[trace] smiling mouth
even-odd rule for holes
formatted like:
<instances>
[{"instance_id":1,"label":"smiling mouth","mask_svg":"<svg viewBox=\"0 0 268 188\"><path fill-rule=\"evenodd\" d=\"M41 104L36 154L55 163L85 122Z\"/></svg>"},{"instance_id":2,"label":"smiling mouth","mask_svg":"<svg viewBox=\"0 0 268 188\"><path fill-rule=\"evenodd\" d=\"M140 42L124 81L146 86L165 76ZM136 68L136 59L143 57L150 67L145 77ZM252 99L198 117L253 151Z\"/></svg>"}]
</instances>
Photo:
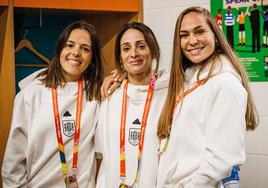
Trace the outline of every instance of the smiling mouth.
<instances>
[{"instance_id":1,"label":"smiling mouth","mask_svg":"<svg viewBox=\"0 0 268 188\"><path fill-rule=\"evenodd\" d=\"M200 53L200 51L204 48L197 48L189 50L188 50L191 54L192 55L196 55Z\"/></svg>"},{"instance_id":2,"label":"smiling mouth","mask_svg":"<svg viewBox=\"0 0 268 188\"><path fill-rule=\"evenodd\" d=\"M137 65L142 63L144 61L142 60L136 60L128 62L132 65Z\"/></svg>"},{"instance_id":3,"label":"smiling mouth","mask_svg":"<svg viewBox=\"0 0 268 188\"><path fill-rule=\"evenodd\" d=\"M66 60L68 61L68 63L74 66L77 66L81 64L81 62L77 60L71 59Z\"/></svg>"}]
</instances>

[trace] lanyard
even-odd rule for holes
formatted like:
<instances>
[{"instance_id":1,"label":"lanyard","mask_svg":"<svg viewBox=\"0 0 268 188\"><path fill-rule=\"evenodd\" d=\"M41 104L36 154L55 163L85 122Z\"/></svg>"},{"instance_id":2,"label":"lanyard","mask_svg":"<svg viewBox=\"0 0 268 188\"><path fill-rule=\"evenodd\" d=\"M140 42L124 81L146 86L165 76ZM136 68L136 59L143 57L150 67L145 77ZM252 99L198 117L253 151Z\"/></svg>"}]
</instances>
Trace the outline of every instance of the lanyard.
<instances>
[{"instance_id":1,"label":"lanyard","mask_svg":"<svg viewBox=\"0 0 268 188\"><path fill-rule=\"evenodd\" d=\"M134 182L135 184L138 180L140 172L140 166L143 149L145 133L146 126L147 124L147 120L153 95L156 78L154 75L150 81L150 82L146 100L142 119L139 142L138 159L138 163ZM127 95L128 81L126 81L123 92L122 109L121 115L120 136L120 178L123 181L126 176L126 168L125 147L125 137L126 117L127 99Z\"/></svg>"},{"instance_id":2,"label":"lanyard","mask_svg":"<svg viewBox=\"0 0 268 188\"><path fill-rule=\"evenodd\" d=\"M191 88L186 91L181 95L178 95L176 98L175 104L174 108L173 113L174 114L176 108L179 102L180 103L183 99L185 97L201 85L205 83L205 79L201 79L203 80L200 80L194 84ZM163 147L162 151L160 151L159 156L166 151L166 150L168 146L169 140L169 136L168 136L166 141ZM171 121L170 123L172 123L173 119L173 115L172 114Z\"/></svg>"},{"instance_id":3,"label":"lanyard","mask_svg":"<svg viewBox=\"0 0 268 188\"><path fill-rule=\"evenodd\" d=\"M194 84L191 88L186 91L181 95L178 95L176 98L176 100L174 110L175 112L175 109L179 102L183 100L182 99L192 92L193 91L198 87L203 84L204 84L205 80L206 79L201 79L203 80L200 80Z\"/></svg>"},{"instance_id":4,"label":"lanyard","mask_svg":"<svg viewBox=\"0 0 268 188\"><path fill-rule=\"evenodd\" d=\"M61 162L61 166L63 174L67 177L68 175L68 168L66 164L66 159L64 151L64 147L61 130L60 120L58 104L57 90L54 88L52 88L52 92L53 110L54 114L55 126L58 144L58 149ZM73 154L73 160L72 167L75 172L77 170L78 158L78 146L80 134L80 124L82 108L83 87L83 82L81 78L78 82L78 91L76 109L76 124L74 137Z\"/></svg>"}]
</instances>

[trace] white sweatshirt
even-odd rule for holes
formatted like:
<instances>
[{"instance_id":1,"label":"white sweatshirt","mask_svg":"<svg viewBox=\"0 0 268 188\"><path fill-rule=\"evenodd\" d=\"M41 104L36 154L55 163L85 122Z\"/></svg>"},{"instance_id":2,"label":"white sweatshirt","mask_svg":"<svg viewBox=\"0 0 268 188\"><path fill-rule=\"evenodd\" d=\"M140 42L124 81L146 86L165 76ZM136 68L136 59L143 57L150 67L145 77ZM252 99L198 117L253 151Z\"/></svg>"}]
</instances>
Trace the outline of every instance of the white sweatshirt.
<instances>
[{"instance_id":1,"label":"white sweatshirt","mask_svg":"<svg viewBox=\"0 0 268 188\"><path fill-rule=\"evenodd\" d=\"M112 188L119 187L120 182L120 162L119 158L120 150L119 148L120 144L120 127L121 113L123 94L124 82L121 86L114 94L101 104L100 116L96 134L97 150L103 154L103 160L97 182L97 188L105 188L110 187ZM151 188L155 187L157 171L157 157L159 142L157 135L157 127L158 119L164 103L167 92L168 80L168 75L166 74L157 79L151 105L146 127L141 164L140 178L137 187L142 188ZM148 85L134 85L129 83L127 94L127 108L125 136L126 170L126 176L125 183L128 185L132 185L136 174L138 155L139 138L142 118L148 89Z\"/></svg>"},{"instance_id":2,"label":"white sweatshirt","mask_svg":"<svg viewBox=\"0 0 268 188\"><path fill-rule=\"evenodd\" d=\"M65 187L64 179L61 167L61 163L58 151L57 141L52 103L52 98L51 89L43 86L40 82L35 80L31 83L30 79L23 84L27 84L16 96L14 105L12 123L2 167L3 188L27 187L60 188ZM95 154L93 138L98 118L99 104L97 101L86 101L86 96L84 91L83 96L81 121L78 160L78 168L77 175L79 187L84 188L91 188L95 187ZM73 137L75 125L76 112L77 82L70 82L63 88L57 87L60 120L64 145L66 159L69 172L72 173L73 143Z\"/></svg>"},{"instance_id":3,"label":"white sweatshirt","mask_svg":"<svg viewBox=\"0 0 268 188\"><path fill-rule=\"evenodd\" d=\"M245 160L245 134L246 130L245 117L247 101L247 93L245 89L242 85L240 76L237 74L227 58L221 55L220 57L221 61L217 65L212 78L206 83L196 89L184 98L182 105L178 105L175 111L173 120L171 133L167 150L161 155L158 172L157 188L216 188L219 181L229 175L230 170L233 166L242 164ZM196 82L198 67L194 68L192 67L186 71L187 78L186 89L191 88ZM210 64L201 72L200 79L205 78L208 73ZM161 142L162 147L167 139Z\"/></svg>"}]
</instances>

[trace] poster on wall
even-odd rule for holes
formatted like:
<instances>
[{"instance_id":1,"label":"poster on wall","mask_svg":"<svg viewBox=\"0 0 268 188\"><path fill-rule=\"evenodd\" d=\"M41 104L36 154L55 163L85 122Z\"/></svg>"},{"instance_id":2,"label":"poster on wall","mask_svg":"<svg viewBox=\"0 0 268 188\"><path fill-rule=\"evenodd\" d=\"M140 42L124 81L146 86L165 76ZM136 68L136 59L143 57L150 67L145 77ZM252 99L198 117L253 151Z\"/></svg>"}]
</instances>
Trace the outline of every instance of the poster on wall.
<instances>
[{"instance_id":1,"label":"poster on wall","mask_svg":"<svg viewBox=\"0 0 268 188\"><path fill-rule=\"evenodd\" d=\"M221 28L229 43L234 49L236 53L239 57L245 68L248 74L250 81L257 82L263 82L268 81L268 0L210 0L211 10L211 14L215 19L219 27Z\"/></svg>"}]
</instances>

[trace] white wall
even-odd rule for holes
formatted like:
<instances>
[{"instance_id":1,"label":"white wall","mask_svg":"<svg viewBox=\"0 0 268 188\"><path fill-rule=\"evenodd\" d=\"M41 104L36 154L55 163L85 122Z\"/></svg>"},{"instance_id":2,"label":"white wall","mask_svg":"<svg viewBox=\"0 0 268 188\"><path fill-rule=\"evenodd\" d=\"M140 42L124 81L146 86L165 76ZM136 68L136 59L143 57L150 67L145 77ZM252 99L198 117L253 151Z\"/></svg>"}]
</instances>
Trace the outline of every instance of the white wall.
<instances>
[{"instance_id":1,"label":"white wall","mask_svg":"<svg viewBox=\"0 0 268 188\"><path fill-rule=\"evenodd\" d=\"M260 126L253 132L248 132L246 138L246 143L247 161L241 168L241 188L268 188L268 82L255 82L251 84L253 96L260 116ZM178 0L143 0L144 12L144 21L154 32L157 38L161 48L161 53L162 57L160 67L169 68L171 59L173 40L174 29L176 20L180 12L185 8L191 6L201 6L210 9L210 0L184 0L186 1Z\"/></svg>"}]
</instances>

